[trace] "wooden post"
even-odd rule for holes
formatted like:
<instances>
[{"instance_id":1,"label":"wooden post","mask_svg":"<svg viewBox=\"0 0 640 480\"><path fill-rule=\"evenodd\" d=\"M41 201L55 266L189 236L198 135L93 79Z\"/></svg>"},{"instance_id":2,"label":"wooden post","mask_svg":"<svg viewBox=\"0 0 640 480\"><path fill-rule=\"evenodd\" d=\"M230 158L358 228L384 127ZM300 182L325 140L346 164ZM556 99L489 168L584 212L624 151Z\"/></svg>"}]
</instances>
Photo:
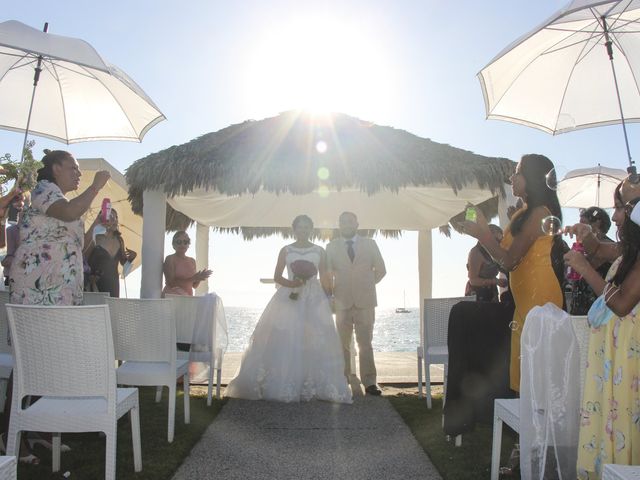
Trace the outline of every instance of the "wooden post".
<instances>
[{"instance_id":1,"label":"wooden post","mask_svg":"<svg viewBox=\"0 0 640 480\"><path fill-rule=\"evenodd\" d=\"M151 191L144 190L143 195L143 228L141 284L140 298L160 298L162 290L162 268L164 260L164 249L166 218L166 197L165 193L157 190Z\"/></svg>"}]
</instances>

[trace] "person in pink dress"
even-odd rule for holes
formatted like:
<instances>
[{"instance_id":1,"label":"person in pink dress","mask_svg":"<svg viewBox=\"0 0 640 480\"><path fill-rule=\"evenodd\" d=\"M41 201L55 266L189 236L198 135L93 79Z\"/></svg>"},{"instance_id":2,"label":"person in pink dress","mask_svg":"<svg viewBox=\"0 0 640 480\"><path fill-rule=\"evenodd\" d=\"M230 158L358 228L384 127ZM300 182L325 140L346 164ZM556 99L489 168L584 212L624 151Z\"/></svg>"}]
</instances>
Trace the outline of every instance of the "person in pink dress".
<instances>
[{"instance_id":1,"label":"person in pink dress","mask_svg":"<svg viewBox=\"0 0 640 480\"><path fill-rule=\"evenodd\" d=\"M189 296L193 296L193 289L198 287L199 283L207 279L213 272L206 268L197 272L195 259L186 255L188 249L190 244L190 239L188 235L185 231L179 231L174 234L172 243L175 253L167 256L164 261L163 270L165 278L165 286L163 290L163 294L185 295Z\"/></svg>"}]
</instances>

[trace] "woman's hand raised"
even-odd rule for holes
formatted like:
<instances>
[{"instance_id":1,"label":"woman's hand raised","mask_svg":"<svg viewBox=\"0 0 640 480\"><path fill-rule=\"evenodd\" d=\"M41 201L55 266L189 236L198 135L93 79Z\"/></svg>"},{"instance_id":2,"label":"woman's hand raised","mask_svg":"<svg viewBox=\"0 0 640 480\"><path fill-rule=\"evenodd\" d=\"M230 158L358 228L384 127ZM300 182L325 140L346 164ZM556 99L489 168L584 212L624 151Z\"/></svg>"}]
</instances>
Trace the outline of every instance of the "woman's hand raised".
<instances>
[{"instance_id":1,"label":"woman's hand raised","mask_svg":"<svg viewBox=\"0 0 640 480\"><path fill-rule=\"evenodd\" d=\"M195 274L194 277L194 281L203 281L207 279L212 274L212 270L207 269L203 269Z\"/></svg>"},{"instance_id":2,"label":"woman's hand raised","mask_svg":"<svg viewBox=\"0 0 640 480\"><path fill-rule=\"evenodd\" d=\"M569 235L572 239L575 235L576 241L583 243L585 238L593 233L591 226L587 224L577 223L576 225L570 226L565 227L563 233Z\"/></svg>"},{"instance_id":3,"label":"woman's hand raised","mask_svg":"<svg viewBox=\"0 0 640 480\"><path fill-rule=\"evenodd\" d=\"M96 192L102 189L110 178L110 172L103 170L96 172L91 186L96 190Z\"/></svg>"},{"instance_id":4,"label":"woman's hand raised","mask_svg":"<svg viewBox=\"0 0 640 480\"><path fill-rule=\"evenodd\" d=\"M486 234L491 235L488 227L488 223L485 216L479 208L475 206L476 210L476 220L475 222L467 220L462 221L458 224L463 233L471 236L477 239L482 239Z\"/></svg>"}]
</instances>

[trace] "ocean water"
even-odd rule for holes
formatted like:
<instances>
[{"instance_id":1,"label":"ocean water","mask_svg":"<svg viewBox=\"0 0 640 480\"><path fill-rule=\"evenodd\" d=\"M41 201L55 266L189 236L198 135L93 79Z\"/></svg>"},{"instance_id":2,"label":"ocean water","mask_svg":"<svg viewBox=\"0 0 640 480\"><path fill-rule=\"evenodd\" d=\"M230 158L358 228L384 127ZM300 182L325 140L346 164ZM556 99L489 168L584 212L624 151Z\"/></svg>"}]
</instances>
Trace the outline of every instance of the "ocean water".
<instances>
[{"instance_id":1,"label":"ocean water","mask_svg":"<svg viewBox=\"0 0 640 480\"><path fill-rule=\"evenodd\" d=\"M420 326L419 322L420 312L419 308L409 308L410 313L399 314L392 308L377 308L376 313L376 321L373 336L373 345L374 351L387 352L415 352L420 342L419 338ZM247 346L251 335L262 312L262 308L252 308L225 306L225 312L228 328L229 342L227 352L243 352Z\"/></svg>"}]
</instances>

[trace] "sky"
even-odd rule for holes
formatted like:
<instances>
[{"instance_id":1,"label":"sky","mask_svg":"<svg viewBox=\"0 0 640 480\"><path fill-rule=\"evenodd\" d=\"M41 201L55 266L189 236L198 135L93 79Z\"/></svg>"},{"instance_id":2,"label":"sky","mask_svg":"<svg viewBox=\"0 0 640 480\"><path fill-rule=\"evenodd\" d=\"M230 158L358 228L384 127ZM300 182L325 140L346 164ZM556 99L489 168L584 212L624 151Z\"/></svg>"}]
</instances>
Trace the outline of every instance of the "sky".
<instances>
[{"instance_id":1,"label":"sky","mask_svg":"<svg viewBox=\"0 0 640 480\"><path fill-rule=\"evenodd\" d=\"M564 1L497 0L444 2L435 0L225 1L132 1L88 2L78 0L5 2L0 13L0 21L17 20L39 29L48 21L50 33L86 39L108 61L119 66L144 89L168 119L151 129L141 142L88 142L69 146L34 136L36 154L44 148L68 149L78 158L103 157L122 172L138 158L248 119L260 119L296 108L318 108L345 113L377 124L392 126L432 140L485 155L518 160L524 153L541 153L552 159L560 172L601 165L625 169L627 157L620 125L583 130L555 136L527 127L486 118L482 93L476 74L508 44L535 27L564 5ZM273 293L273 286L259 283L260 278L272 277L278 251L285 241L277 237L248 242L236 235L211 234L210 265L214 272L210 285L228 305L261 307ZM388 275L378 286L379 305L388 307L401 306L405 294L407 306L418 306L417 232L405 232L400 240L376 238L387 264ZM434 231L433 297L458 296L464 293L467 253L476 241L456 234L449 240ZM0 131L0 152L18 156L22 143L22 134ZM133 297L139 292L139 270L127 278L127 293ZM632 156L637 149L638 125L628 125ZM565 209L565 225L577 221L577 211ZM164 253L172 251L167 240Z\"/></svg>"}]
</instances>

